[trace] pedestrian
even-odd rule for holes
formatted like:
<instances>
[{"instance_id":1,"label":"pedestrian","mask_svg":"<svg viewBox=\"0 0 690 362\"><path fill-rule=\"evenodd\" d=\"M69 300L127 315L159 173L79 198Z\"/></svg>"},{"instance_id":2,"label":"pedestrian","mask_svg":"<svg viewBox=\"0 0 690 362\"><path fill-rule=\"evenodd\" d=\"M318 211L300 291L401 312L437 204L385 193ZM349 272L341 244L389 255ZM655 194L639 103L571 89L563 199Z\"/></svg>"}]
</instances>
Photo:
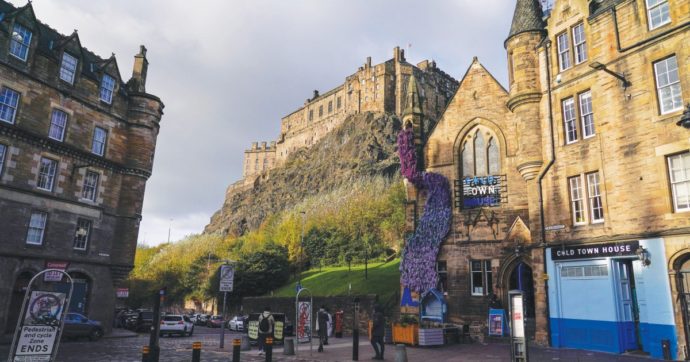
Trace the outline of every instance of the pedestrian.
<instances>
[{"instance_id":1,"label":"pedestrian","mask_svg":"<svg viewBox=\"0 0 690 362\"><path fill-rule=\"evenodd\" d=\"M264 312L259 316L258 323L258 333L259 355L263 355L265 352L265 346L266 338L272 336L275 323L275 319L271 313L270 307L266 306L268 307L264 307Z\"/></svg>"},{"instance_id":2,"label":"pedestrian","mask_svg":"<svg viewBox=\"0 0 690 362\"><path fill-rule=\"evenodd\" d=\"M319 343L318 352L323 352L323 345L326 340L328 332L328 314L325 309L325 306L322 305L317 314L317 328L319 339Z\"/></svg>"},{"instance_id":3,"label":"pedestrian","mask_svg":"<svg viewBox=\"0 0 690 362\"><path fill-rule=\"evenodd\" d=\"M328 345L329 344L328 341L330 335L332 335L333 327L333 321L331 313L330 313L328 308L325 308L326 313L328 318L327 323L327 332L325 338L324 345Z\"/></svg>"},{"instance_id":4,"label":"pedestrian","mask_svg":"<svg viewBox=\"0 0 690 362\"><path fill-rule=\"evenodd\" d=\"M385 321L382 309L378 304L374 308L374 312L372 318L372 322L371 343L375 351L375 356L371 359L380 360L384 360L384 354L385 344L384 346Z\"/></svg>"}]
</instances>

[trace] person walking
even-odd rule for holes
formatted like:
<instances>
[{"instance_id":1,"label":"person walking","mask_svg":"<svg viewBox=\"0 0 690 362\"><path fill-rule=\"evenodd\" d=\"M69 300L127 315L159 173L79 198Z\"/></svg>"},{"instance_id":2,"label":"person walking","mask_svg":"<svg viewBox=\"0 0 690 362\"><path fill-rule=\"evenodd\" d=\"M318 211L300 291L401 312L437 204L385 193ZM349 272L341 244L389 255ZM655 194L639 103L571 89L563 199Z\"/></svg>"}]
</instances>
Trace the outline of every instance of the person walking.
<instances>
[{"instance_id":1,"label":"person walking","mask_svg":"<svg viewBox=\"0 0 690 362\"><path fill-rule=\"evenodd\" d=\"M325 309L325 306L322 305L317 314L317 328L319 339L319 343L318 352L323 352L323 345L327 338L328 330L328 318L329 320L328 314Z\"/></svg>"},{"instance_id":2,"label":"person walking","mask_svg":"<svg viewBox=\"0 0 690 362\"><path fill-rule=\"evenodd\" d=\"M332 334L333 328L333 321L332 314L330 313L328 308L325 308L326 313L328 318L327 323L327 332L325 338L324 345L328 345L329 336L333 335Z\"/></svg>"},{"instance_id":3,"label":"person walking","mask_svg":"<svg viewBox=\"0 0 690 362\"><path fill-rule=\"evenodd\" d=\"M274 328L275 323L275 319L271 313L270 307L265 307L263 313L259 316L258 323L258 335L259 355L264 355L265 342L267 337L272 336Z\"/></svg>"},{"instance_id":4,"label":"person walking","mask_svg":"<svg viewBox=\"0 0 690 362\"><path fill-rule=\"evenodd\" d=\"M384 342L385 324L385 320L382 309L378 304L374 308L374 312L372 318L372 322L371 343L375 351L375 356L371 359L380 360L384 360L384 351L385 347Z\"/></svg>"}]
</instances>

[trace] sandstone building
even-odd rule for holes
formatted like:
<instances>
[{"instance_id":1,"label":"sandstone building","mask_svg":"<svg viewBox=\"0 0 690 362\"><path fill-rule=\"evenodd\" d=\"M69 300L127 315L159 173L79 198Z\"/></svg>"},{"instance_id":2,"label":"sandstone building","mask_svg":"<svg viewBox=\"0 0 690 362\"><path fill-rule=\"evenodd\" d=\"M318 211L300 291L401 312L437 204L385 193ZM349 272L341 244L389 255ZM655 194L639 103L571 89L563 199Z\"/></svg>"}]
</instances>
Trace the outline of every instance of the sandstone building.
<instances>
[{"instance_id":1,"label":"sandstone building","mask_svg":"<svg viewBox=\"0 0 690 362\"><path fill-rule=\"evenodd\" d=\"M82 46L77 31L68 36L62 35L36 19L31 3L19 8L0 0L0 241L0 329L5 333L14 329L24 292L30 279L39 272L49 267L65 268L76 281L69 309L101 321L106 329L111 328L116 296L116 287L120 286L133 264L146 181L150 177L163 105L160 99L145 90L148 63L144 46L135 57L133 75L126 84L121 77L115 57L101 58ZM58 291L67 286L58 283Z\"/></svg>"},{"instance_id":2,"label":"sandstone building","mask_svg":"<svg viewBox=\"0 0 690 362\"><path fill-rule=\"evenodd\" d=\"M453 184L453 210L451 231L444 240L438 257L439 289L446 297L449 321L474 325L473 331L485 332L489 295L496 294L506 307L508 290L521 289L526 295L528 331L538 343L619 353L637 349L660 359L664 354L663 341L672 358L688 358L690 309L690 128L690 86L690 0L555 0L552 8L544 14L537 0L517 0L511 30L504 44L508 55L509 85L505 90L475 58L452 100L421 147L425 170L443 174ZM423 209L424 195L408 184L408 231L412 231Z\"/></svg>"}]
</instances>

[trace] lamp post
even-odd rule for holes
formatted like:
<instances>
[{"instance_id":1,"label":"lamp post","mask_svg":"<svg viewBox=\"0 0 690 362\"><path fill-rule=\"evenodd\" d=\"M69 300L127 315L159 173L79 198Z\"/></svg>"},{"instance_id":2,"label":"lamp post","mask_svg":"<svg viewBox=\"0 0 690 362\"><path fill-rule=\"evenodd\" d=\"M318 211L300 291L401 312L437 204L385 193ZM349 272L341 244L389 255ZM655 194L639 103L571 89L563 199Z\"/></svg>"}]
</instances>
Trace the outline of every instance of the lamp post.
<instances>
[{"instance_id":1,"label":"lamp post","mask_svg":"<svg viewBox=\"0 0 690 362\"><path fill-rule=\"evenodd\" d=\"M171 232L171 228L173 220L173 218L170 218L169 228L168 230L168 234L167 243L170 243Z\"/></svg>"},{"instance_id":2,"label":"lamp post","mask_svg":"<svg viewBox=\"0 0 690 362\"><path fill-rule=\"evenodd\" d=\"M224 295L223 302L223 306L221 316L221 330L219 348L224 349L225 324L225 320L227 297L227 293L233 291L234 277L234 269L233 265L234 261L228 260L224 260L221 267L220 278L220 291L222 291Z\"/></svg>"},{"instance_id":3,"label":"lamp post","mask_svg":"<svg viewBox=\"0 0 690 362\"><path fill-rule=\"evenodd\" d=\"M302 262L303 262L302 257L304 246L304 231L305 215L306 215L305 211L300 211L301 217L301 238L299 252L299 262L298 279L301 286L301 282Z\"/></svg>"}]
</instances>

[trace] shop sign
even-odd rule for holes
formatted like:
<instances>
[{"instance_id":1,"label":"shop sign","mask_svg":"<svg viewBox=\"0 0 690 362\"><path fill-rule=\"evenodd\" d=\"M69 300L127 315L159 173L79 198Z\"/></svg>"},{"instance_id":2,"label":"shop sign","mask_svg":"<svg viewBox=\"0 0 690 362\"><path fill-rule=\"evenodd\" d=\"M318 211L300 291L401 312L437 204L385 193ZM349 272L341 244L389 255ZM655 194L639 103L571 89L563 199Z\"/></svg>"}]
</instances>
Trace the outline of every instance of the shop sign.
<instances>
[{"instance_id":1,"label":"shop sign","mask_svg":"<svg viewBox=\"0 0 690 362\"><path fill-rule=\"evenodd\" d=\"M49 271L44 274L44 281L49 282L60 282L63 277L63 273L56 271ZM46 261L46 269L55 269L63 271L67 269L69 262L53 261Z\"/></svg>"},{"instance_id":2,"label":"shop sign","mask_svg":"<svg viewBox=\"0 0 690 362\"><path fill-rule=\"evenodd\" d=\"M463 209L469 209L481 207L489 207L496 206L505 201L507 196L506 179L506 175L490 175L486 176L464 177L463 179L455 181L455 191L456 207Z\"/></svg>"},{"instance_id":3,"label":"shop sign","mask_svg":"<svg viewBox=\"0 0 690 362\"><path fill-rule=\"evenodd\" d=\"M116 293L117 298L128 298L129 294L129 288L117 288Z\"/></svg>"},{"instance_id":4,"label":"shop sign","mask_svg":"<svg viewBox=\"0 0 690 362\"><path fill-rule=\"evenodd\" d=\"M552 260L582 259L587 258L605 257L626 256L634 256L639 246L639 240L625 242L575 246L555 247L551 249L551 254Z\"/></svg>"}]
</instances>

